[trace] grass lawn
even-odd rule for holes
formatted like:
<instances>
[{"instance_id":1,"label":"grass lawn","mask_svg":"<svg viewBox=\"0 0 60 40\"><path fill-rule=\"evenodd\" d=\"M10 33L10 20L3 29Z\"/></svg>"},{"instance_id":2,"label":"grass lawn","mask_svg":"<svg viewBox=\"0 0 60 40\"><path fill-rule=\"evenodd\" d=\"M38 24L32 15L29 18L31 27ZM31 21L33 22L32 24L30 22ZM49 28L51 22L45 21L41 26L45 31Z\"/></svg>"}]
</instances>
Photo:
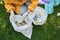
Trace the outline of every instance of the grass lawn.
<instances>
[{"instance_id":1,"label":"grass lawn","mask_svg":"<svg viewBox=\"0 0 60 40\"><path fill-rule=\"evenodd\" d=\"M60 16L58 17L57 18L57 14L60 9L60 5L56 7L53 8L55 8L53 14L49 15L47 21L44 25L40 26L35 26L34 24L33 32L31 40L60 40L60 27L59 29L60 25ZM22 34L15 31L14 30L10 22L9 21L9 14L6 13L6 10L3 5L0 5L0 40L30 40L22 35Z\"/></svg>"}]
</instances>

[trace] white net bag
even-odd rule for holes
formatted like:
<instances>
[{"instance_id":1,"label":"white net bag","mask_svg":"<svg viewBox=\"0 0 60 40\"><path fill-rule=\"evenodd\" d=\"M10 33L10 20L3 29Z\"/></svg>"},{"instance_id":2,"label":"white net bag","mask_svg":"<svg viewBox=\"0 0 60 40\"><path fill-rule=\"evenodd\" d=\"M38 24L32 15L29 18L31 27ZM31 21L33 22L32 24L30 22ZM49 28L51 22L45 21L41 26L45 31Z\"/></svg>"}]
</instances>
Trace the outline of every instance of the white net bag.
<instances>
[{"instance_id":1,"label":"white net bag","mask_svg":"<svg viewBox=\"0 0 60 40\"><path fill-rule=\"evenodd\" d=\"M25 22L27 22L22 24L24 25L20 24L17 24L16 22L21 20L22 18L22 16L20 15L15 15L13 11L11 11L11 14L9 18L12 25L15 31L20 32L25 36L29 38L30 39L32 34L32 30L33 26L32 25L32 21L29 21L31 20L27 17L25 18Z\"/></svg>"},{"instance_id":2,"label":"white net bag","mask_svg":"<svg viewBox=\"0 0 60 40\"><path fill-rule=\"evenodd\" d=\"M35 25L42 25L46 22L48 14L47 16L47 14L45 10L46 9L44 9L41 7L37 6L35 10L33 11L35 12L30 12L29 17Z\"/></svg>"}]
</instances>

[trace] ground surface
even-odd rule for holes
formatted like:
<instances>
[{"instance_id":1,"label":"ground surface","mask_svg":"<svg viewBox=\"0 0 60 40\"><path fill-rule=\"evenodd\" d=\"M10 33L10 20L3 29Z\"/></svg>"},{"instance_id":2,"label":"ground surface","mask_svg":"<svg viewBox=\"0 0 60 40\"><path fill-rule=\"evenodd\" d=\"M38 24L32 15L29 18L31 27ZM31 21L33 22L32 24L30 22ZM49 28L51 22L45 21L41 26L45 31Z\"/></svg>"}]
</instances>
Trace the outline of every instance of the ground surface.
<instances>
[{"instance_id":1,"label":"ground surface","mask_svg":"<svg viewBox=\"0 0 60 40\"><path fill-rule=\"evenodd\" d=\"M31 40L60 40L60 27L59 29L60 23L60 16L58 17L57 18L57 14L60 9L60 5L56 7L55 8L53 14L49 15L47 21L44 25L40 26L35 26L35 24L33 30L32 39ZM22 34L15 31L14 30L12 26L9 21L9 14L6 13L6 10L3 5L0 5L0 40L29 40L29 39L23 36Z\"/></svg>"}]
</instances>

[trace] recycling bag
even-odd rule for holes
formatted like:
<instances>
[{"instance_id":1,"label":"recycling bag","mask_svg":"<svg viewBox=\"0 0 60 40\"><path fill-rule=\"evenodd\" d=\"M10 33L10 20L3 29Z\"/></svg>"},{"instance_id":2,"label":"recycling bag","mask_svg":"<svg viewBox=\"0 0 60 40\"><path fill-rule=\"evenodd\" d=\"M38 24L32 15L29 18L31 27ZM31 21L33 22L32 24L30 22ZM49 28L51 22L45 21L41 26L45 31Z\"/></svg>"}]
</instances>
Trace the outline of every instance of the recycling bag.
<instances>
[{"instance_id":1,"label":"recycling bag","mask_svg":"<svg viewBox=\"0 0 60 40\"><path fill-rule=\"evenodd\" d=\"M35 10L33 11L35 12L30 12L29 17L31 21L32 19L33 24L38 25L44 25L42 24L46 23L47 18L48 14L46 13L45 9L44 9L41 7L37 6Z\"/></svg>"},{"instance_id":2,"label":"recycling bag","mask_svg":"<svg viewBox=\"0 0 60 40\"><path fill-rule=\"evenodd\" d=\"M15 15L13 11L11 11L10 16L9 18L13 28L14 28L15 31L20 32L25 36L29 38L30 39L31 39L32 31L33 25L32 27L32 22L27 16L24 21L25 21L25 22L21 24L17 24L17 21L19 21L23 18L22 17L21 15Z\"/></svg>"}]
</instances>

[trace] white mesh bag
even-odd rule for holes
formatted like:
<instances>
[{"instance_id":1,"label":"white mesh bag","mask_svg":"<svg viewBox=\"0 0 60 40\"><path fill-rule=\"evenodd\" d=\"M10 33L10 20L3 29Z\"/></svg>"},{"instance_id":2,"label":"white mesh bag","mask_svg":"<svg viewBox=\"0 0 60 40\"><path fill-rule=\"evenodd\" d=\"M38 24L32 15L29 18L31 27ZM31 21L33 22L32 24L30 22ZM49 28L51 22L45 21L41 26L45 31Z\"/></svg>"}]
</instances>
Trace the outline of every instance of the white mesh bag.
<instances>
[{"instance_id":1,"label":"white mesh bag","mask_svg":"<svg viewBox=\"0 0 60 40\"><path fill-rule=\"evenodd\" d=\"M29 17L35 25L42 25L46 22L48 14L47 16L47 14L45 10L46 9L44 9L41 7L37 6L35 10L33 11L35 12L30 12Z\"/></svg>"},{"instance_id":2,"label":"white mesh bag","mask_svg":"<svg viewBox=\"0 0 60 40\"><path fill-rule=\"evenodd\" d=\"M20 32L25 36L29 38L30 39L32 34L32 30L33 26L32 25L32 21L30 21L30 20L27 16L25 19L26 24L23 25L19 25L19 27L16 23L16 21L19 21L20 20L22 16L20 15L15 15L13 11L11 11L11 14L9 18L12 25L15 31Z\"/></svg>"}]
</instances>

